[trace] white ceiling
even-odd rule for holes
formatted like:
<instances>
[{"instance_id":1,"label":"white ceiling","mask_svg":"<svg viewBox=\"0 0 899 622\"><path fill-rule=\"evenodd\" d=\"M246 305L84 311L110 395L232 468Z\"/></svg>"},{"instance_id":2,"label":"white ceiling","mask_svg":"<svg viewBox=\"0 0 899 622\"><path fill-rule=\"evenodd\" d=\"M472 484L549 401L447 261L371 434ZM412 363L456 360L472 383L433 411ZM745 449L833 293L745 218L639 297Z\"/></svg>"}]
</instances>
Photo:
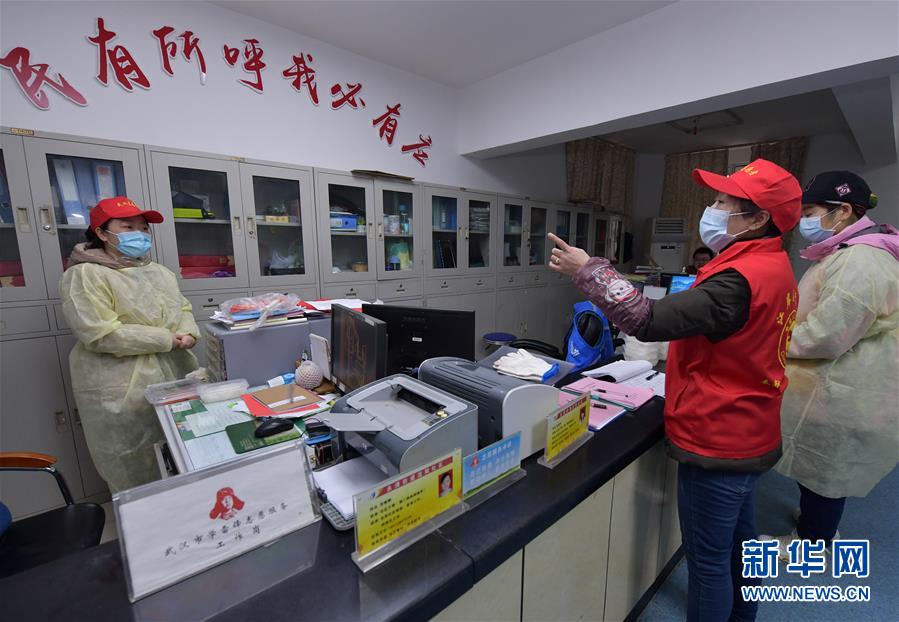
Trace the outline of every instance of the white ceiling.
<instances>
[{"instance_id":1,"label":"white ceiling","mask_svg":"<svg viewBox=\"0 0 899 622\"><path fill-rule=\"evenodd\" d=\"M579 1L561 0L462 0L276 1L226 1L215 4L402 69L452 87L461 88L553 51L635 19L672 3L674 1L624 0Z\"/></svg>"},{"instance_id":2,"label":"white ceiling","mask_svg":"<svg viewBox=\"0 0 899 622\"><path fill-rule=\"evenodd\" d=\"M798 136L809 136L849 131L849 127L832 92L828 89L739 107L730 109L743 120L742 124L716 130L701 131L695 135L684 133L666 123L662 123L609 134L603 137L628 146L640 152L657 153L673 153L737 145Z\"/></svg>"}]
</instances>

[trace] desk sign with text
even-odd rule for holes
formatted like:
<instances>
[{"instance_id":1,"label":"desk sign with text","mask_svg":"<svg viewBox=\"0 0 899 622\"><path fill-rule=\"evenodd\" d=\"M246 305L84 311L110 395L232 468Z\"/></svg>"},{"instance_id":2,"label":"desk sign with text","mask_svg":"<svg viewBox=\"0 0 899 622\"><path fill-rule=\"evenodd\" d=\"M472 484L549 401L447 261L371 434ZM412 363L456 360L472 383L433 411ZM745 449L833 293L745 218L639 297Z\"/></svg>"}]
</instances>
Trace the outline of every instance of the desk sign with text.
<instances>
[{"instance_id":1,"label":"desk sign with text","mask_svg":"<svg viewBox=\"0 0 899 622\"><path fill-rule=\"evenodd\" d=\"M588 429L589 422L590 394L583 394L579 398L560 407L547 417L547 429L545 454L537 462L551 469L591 438L593 434Z\"/></svg>"},{"instance_id":2,"label":"desk sign with text","mask_svg":"<svg viewBox=\"0 0 899 622\"><path fill-rule=\"evenodd\" d=\"M310 477L305 453L301 444L294 442L208 468L155 482L119 493L113 499L130 600L134 601L319 520L320 515L310 490Z\"/></svg>"},{"instance_id":3,"label":"desk sign with text","mask_svg":"<svg viewBox=\"0 0 899 622\"><path fill-rule=\"evenodd\" d=\"M465 457L463 461L463 494L466 498L490 484L520 469L520 444L521 432L519 431L509 436Z\"/></svg>"},{"instance_id":4,"label":"desk sign with text","mask_svg":"<svg viewBox=\"0 0 899 622\"><path fill-rule=\"evenodd\" d=\"M458 506L462 507L462 463L461 450L457 449L451 453L431 461L415 469L386 480L374 488L355 496L356 534L356 552L352 555L355 562L365 571L371 567L363 563L364 558L406 536L433 518ZM417 538L412 538L406 545L413 543Z\"/></svg>"}]
</instances>

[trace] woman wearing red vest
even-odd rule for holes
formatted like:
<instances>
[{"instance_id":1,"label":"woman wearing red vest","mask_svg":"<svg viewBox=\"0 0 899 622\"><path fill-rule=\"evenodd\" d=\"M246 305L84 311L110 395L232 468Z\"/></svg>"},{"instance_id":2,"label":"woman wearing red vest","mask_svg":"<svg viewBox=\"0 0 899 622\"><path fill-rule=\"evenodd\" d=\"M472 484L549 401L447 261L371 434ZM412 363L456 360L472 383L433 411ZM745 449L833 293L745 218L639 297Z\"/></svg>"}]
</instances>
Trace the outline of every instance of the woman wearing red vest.
<instances>
[{"instance_id":1,"label":"woman wearing red vest","mask_svg":"<svg viewBox=\"0 0 899 622\"><path fill-rule=\"evenodd\" d=\"M645 341L671 341L666 369L665 427L671 455L678 461L678 508L689 573L688 620L705 622L755 620L757 603L743 601L739 587L759 582L742 577L742 542L757 537L753 515L753 496L759 476L774 465L781 455L780 406L787 384L784 369L798 301L796 284L780 235L794 228L800 219L802 189L796 179L783 168L760 158L728 177L695 169L694 181L719 192L714 204L705 209L700 225L702 241L719 255L699 270L693 288L655 301L645 298L604 259L594 258L551 235L556 245L549 264L551 269L571 275L580 290L626 333Z\"/></svg>"}]
</instances>

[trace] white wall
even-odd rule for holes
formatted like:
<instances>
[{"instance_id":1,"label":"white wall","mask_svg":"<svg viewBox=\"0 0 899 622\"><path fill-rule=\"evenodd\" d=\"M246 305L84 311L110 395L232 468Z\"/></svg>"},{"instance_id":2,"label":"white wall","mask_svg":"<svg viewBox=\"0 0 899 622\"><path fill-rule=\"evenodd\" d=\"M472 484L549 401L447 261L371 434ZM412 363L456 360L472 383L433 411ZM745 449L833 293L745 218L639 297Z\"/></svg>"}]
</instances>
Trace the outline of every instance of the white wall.
<instances>
[{"instance_id":1,"label":"white wall","mask_svg":"<svg viewBox=\"0 0 899 622\"><path fill-rule=\"evenodd\" d=\"M878 223L888 223L899 227L899 170L896 162L887 165L871 167L865 164L851 135L847 133L811 136L801 181L804 185L815 174L831 170L848 170L860 175L869 185L879 199L878 207L869 213L870 217ZM793 245L789 253L798 279L811 264L798 257L798 252L808 244L797 232L793 237Z\"/></svg>"},{"instance_id":2,"label":"white wall","mask_svg":"<svg viewBox=\"0 0 899 622\"><path fill-rule=\"evenodd\" d=\"M8 70L0 69L0 125L157 145L337 169L369 168L404 174L432 182L558 199L564 198L564 151L558 149L487 163L461 158L456 141L458 91L246 16L203 2L5 2L0 3L0 37L3 55L16 45L31 49L33 63L49 63L53 72L61 72L89 101L83 109L46 88L51 103L48 111L37 110L20 92ZM98 50L85 38L96 33L96 17L104 17L107 28L119 34L111 45L125 44L151 81L151 89L128 93L111 80L106 88L96 80ZM174 78L162 72L158 43L150 31L164 25L196 32L207 63L207 85L200 84L196 62L187 63L179 56L172 61ZM223 60L222 44L236 46L246 37L258 38L264 51L264 94L257 94L236 81L248 77L239 64L231 69ZM315 108L305 91L297 94L280 74L300 51L313 54L320 104ZM362 82L365 110L331 109L330 87L334 82ZM373 120L398 101L402 106L397 137L391 147L379 139ZM417 139L420 132L432 136L434 143L426 169L400 150L400 145Z\"/></svg>"},{"instance_id":3,"label":"white wall","mask_svg":"<svg viewBox=\"0 0 899 622\"><path fill-rule=\"evenodd\" d=\"M747 103L766 100L895 73L899 51L899 2L830 2L687 2L676 3L463 89L459 146L462 153L492 155L581 137L600 134ZM834 39L821 33L837 33L840 40L864 43L834 46Z\"/></svg>"},{"instance_id":4,"label":"white wall","mask_svg":"<svg viewBox=\"0 0 899 622\"><path fill-rule=\"evenodd\" d=\"M631 217L631 227L634 237L634 260L633 265L645 265L650 241L647 235L646 220L658 216L661 204L665 164L665 154L638 153L636 156L633 205Z\"/></svg>"}]
</instances>

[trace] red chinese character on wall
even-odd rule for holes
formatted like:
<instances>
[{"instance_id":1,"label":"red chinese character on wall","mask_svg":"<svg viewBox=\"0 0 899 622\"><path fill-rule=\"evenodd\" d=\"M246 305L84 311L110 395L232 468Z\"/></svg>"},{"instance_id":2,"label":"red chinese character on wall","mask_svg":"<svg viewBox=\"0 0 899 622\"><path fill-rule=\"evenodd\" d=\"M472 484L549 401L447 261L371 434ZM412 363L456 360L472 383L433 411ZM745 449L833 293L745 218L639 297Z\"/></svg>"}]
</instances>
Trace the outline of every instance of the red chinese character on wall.
<instances>
[{"instance_id":1,"label":"red chinese character on wall","mask_svg":"<svg viewBox=\"0 0 899 622\"><path fill-rule=\"evenodd\" d=\"M206 85L206 65L204 56L199 46L199 39L192 31L186 30L177 36L182 40L181 52L185 60L190 62L193 56L196 55L199 67L201 84ZM169 35L174 32L174 28L170 26L163 26L158 29L152 31L159 42L163 68L168 75L174 76L170 60L176 57L178 47L176 42L166 40Z\"/></svg>"},{"instance_id":2,"label":"red chinese character on wall","mask_svg":"<svg viewBox=\"0 0 899 622\"><path fill-rule=\"evenodd\" d=\"M432 145L432 140L430 136L426 137L420 134L420 142L412 144L403 145L401 148L402 153L413 152L412 157L416 159L423 167L426 166L425 161L429 158L429 154L424 151L424 149L429 149Z\"/></svg>"},{"instance_id":3,"label":"red chinese character on wall","mask_svg":"<svg viewBox=\"0 0 899 622\"><path fill-rule=\"evenodd\" d=\"M313 62L313 57L309 54L304 54L301 52L299 56L293 56L293 66L282 71L282 75L286 78L293 78L291 83L293 88L298 92L302 91L302 86L306 85L310 98L316 106L319 102L317 91L317 85L315 81L315 69L308 64Z\"/></svg>"},{"instance_id":4,"label":"red chinese character on wall","mask_svg":"<svg viewBox=\"0 0 899 622\"><path fill-rule=\"evenodd\" d=\"M76 104L83 106L87 105L87 99L69 83L61 74L57 73L55 80L48 77L49 65L42 63L30 64L30 51L22 47L15 47L6 56L0 59L0 65L8 69L19 87L32 104L42 110L49 110L49 98L42 88L45 84Z\"/></svg>"},{"instance_id":5,"label":"red chinese character on wall","mask_svg":"<svg viewBox=\"0 0 899 622\"><path fill-rule=\"evenodd\" d=\"M356 97L362 87L361 83L355 84L347 83L347 91L345 94L342 85L338 83L331 86L331 94L334 99L331 103L332 109L337 109L347 104L356 110L360 105L364 108L366 104L360 95L358 102Z\"/></svg>"},{"instance_id":6,"label":"red chinese character on wall","mask_svg":"<svg viewBox=\"0 0 899 622\"><path fill-rule=\"evenodd\" d=\"M396 117L400 116L400 111L401 104L397 103L394 107L386 106L387 112L372 121L372 125L376 126L380 124L379 134L382 139L386 139L388 145L392 145L397 128L398 122Z\"/></svg>"},{"instance_id":7,"label":"red chinese character on wall","mask_svg":"<svg viewBox=\"0 0 899 622\"><path fill-rule=\"evenodd\" d=\"M127 48L121 45L108 49L107 44L116 36L116 32L106 29L103 18L97 18L97 34L92 37L88 37L89 41L97 46L99 54L97 78L104 86L108 85L108 73L109 65L112 66L115 79L121 87L130 92L135 84L145 89L150 89L150 81L141 69Z\"/></svg>"},{"instance_id":8,"label":"red chinese character on wall","mask_svg":"<svg viewBox=\"0 0 899 622\"><path fill-rule=\"evenodd\" d=\"M243 51L244 58L243 69L248 73L254 73L256 77L255 81L244 80L242 79L238 81L259 93L263 93L263 84L261 75L261 71L268 65L262 60L264 52L259 46L259 41L256 39L246 39L242 42L246 44ZM239 48L233 48L225 44L223 48L224 57L229 66L234 67L238 59L240 52Z\"/></svg>"}]
</instances>

